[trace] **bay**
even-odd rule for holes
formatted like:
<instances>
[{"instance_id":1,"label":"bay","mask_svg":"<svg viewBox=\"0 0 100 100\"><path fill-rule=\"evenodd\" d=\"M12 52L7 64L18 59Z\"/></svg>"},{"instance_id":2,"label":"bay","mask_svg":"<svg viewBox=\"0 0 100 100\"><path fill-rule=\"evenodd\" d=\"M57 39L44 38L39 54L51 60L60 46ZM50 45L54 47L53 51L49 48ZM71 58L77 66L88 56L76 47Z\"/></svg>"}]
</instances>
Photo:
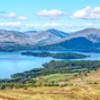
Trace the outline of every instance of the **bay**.
<instances>
[{"instance_id":1,"label":"bay","mask_svg":"<svg viewBox=\"0 0 100 100\"><path fill-rule=\"evenodd\" d=\"M22 72L28 70L30 70L34 68L39 68L43 66L41 65L52 60L59 60L57 59L56 59L49 57L44 58L42 57L24 56L19 53L21 52L0 52L0 78L10 78L10 75L16 73ZM87 53L79 52L73 51L75 52L71 51L48 51L51 52L67 53L68 52L77 53L89 55L89 57L82 59L76 59L79 60L100 60L100 54L98 53ZM69 60L76 60L74 59L66 59ZM33 51L36 52L41 52L39 51Z\"/></svg>"}]
</instances>

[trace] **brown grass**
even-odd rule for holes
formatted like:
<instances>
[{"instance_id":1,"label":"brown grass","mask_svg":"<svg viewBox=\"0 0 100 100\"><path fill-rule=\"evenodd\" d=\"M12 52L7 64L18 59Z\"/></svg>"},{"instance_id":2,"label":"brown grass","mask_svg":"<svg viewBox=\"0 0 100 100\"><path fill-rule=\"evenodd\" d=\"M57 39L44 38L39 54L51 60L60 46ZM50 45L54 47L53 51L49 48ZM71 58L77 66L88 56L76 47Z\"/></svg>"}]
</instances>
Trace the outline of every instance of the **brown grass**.
<instances>
[{"instance_id":1,"label":"brown grass","mask_svg":"<svg viewBox=\"0 0 100 100\"><path fill-rule=\"evenodd\" d=\"M44 87L30 88L26 89L28 90L20 89L12 89L0 90L0 100L100 100L100 70L96 71L92 71L86 78L85 75L82 81L80 78L74 79L72 79L66 82L69 82L69 84L73 84L74 85L63 87Z\"/></svg>"}]
</instances>

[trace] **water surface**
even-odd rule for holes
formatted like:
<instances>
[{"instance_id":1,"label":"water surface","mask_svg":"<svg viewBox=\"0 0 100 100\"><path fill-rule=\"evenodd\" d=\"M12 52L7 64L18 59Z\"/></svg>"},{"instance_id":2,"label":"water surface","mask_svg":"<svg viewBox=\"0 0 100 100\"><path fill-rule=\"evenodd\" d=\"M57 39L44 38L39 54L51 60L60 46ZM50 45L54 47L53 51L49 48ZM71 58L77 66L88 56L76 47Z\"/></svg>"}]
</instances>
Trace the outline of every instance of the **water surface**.
<instances>
[{"instance_id":1,"label":"water surface","mask_svg":"<svg viewBox=\"0 0 100 100\"><path fill-rule=\"evenodd\" d=\"M43 58L43 57L24 56L19 53L21 52L15 52L11 53L5 52L0 52L0 78L10 78L10 75L16 73L21 72L35 68L43 67L42 66L42 64L48 62L52 60L58 60L50 57ZM89 55L91 56L83 59L80 60L100 60L100 54L98 53L86 53L76 52L74 53L79 53ZM58 52L64 52L64 53L67 51L55 51ZM79 60L81 59L76 59ZM52 50L51 52L53 52Z\"/></svg>"}]
</instances>

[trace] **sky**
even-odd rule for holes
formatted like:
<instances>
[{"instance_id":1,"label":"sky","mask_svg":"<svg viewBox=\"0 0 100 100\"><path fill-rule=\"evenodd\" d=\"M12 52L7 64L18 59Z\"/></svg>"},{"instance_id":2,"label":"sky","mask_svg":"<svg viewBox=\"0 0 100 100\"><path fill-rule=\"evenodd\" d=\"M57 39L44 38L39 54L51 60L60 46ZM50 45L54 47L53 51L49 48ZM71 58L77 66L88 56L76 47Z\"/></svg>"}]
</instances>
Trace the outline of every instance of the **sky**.
<instances>
[{"instance_id":1,"label":"sky","mask_svg":"<svg viewBox=\"0 0 100 100\"><path fill-rule=\"evenodd\" d=\"M79 30L86 28L100 28L100 0L1 0L0 3L0 29L15 30L19 31L40 30L46 30L52 28L53 28L67 32L71 32Z\"/></svg>"}]
</instances>

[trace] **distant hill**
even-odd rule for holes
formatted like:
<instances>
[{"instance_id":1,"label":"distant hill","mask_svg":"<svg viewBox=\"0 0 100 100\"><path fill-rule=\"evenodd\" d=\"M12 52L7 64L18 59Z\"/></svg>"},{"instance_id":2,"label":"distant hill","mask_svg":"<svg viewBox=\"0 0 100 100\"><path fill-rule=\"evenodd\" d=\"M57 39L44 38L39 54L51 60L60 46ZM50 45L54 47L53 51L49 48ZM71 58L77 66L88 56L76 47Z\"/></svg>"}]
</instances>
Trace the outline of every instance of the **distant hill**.
<instances>
[{"instance_id":1,"label":"distant hill","mask_svg":"<svg viewBox=\"0 0 100 100\"><path fill-rule=\"evenodd\" d=\"M4 30L0 30L0 51L10 51L15 50L13 51L18 50L26 50L37 49L42 50L40 49L45 50L68 50L85 51L91 51L100 52L100 29L92 28L88 28L80 31L74 32L72 33L74 34L68 33L67 33L54 29L50 29L43 31L30 31L24 32L12 31Z\"/></svg>"},{"instance_id":2,"label":"distant hill","mask_svg":"<svg viewBox=\"0 0 100 100\"><path fill-rule=\"evenodd\" d=\"M99 51L100 49L100 29L92 28L88 28L77 32L75 32L67 37L58 41L52 42L52 43L47 45L43 47L40 47L40 49L44 49L55 50L71 50L86 51Z\"/></svg>"},{"instance_id":3,"label":"distant hill","mask_svg":"<svg viewBox=\"0 0 100 100\"><path fill-rule=\"evenodd\" d=\"M13 50L18 50L29 49L33 49L34 47L46 45L54 41L58 41L57 40L66 38L68 35L69 34L53 29L48 29L50 30L42 31L30 31L24 32L12 31L4 30L0 30L0 49L1 51L8 50L6 51Z\"/></svg>"},{"instance_id":4,"label":"distant hill","mask_svg":"<svg viewBox=\"0 0 100 100\"><path fill-rule=\"evenodd\" d=\"M66 39L68 39L68 40L73 38L82 37L83 37L95 43L96 43L100 42L100 29L92 28L89 28L76 32Z\"/></svg>"},{"instance_id":5,"label":"distant hill","mask_svg":"<svg viewBox=\"0 0 100 100\"><path fill-rule=\"evenodd\" d=\"M34 45L38 46L41 46L46 45L50 43L58 40L63 39L69 36L70 35L66 33L55 29L48 29L50 30L42 31L35 31L25 32L25 34L29 36L31 39L32 37L32 42L33 40L36 44Z\"/></svg>"}]
</instances>

